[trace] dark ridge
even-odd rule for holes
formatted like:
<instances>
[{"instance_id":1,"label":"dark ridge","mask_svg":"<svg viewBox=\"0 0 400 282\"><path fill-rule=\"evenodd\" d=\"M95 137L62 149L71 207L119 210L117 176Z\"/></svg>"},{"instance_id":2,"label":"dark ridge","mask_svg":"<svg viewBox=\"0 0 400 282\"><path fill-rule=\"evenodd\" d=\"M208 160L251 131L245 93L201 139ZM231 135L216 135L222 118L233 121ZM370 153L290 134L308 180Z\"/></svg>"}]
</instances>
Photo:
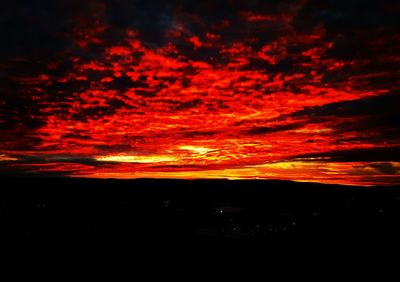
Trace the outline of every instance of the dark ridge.
<instances>
[{"instance_id":1,"label":"dark ridge","mask_svg":"<svg viewBox=\"0 0 400 282\"><path fill-rule=\"evenodd\" d=\"M120 246L136 248L145 244L164 246L170 246L171 242L196 246L199 242L207 244L216 243L221 244L254 243L258 246L303 246L307 244L319 242L333 244L340 242L346 242L353 245L368 241L397 243L399 237L400 187L359 187L282 181L244 180L211 180L139 179L134 180L51 178L10 178L1 178L3 184L0 190L0 209L1 243L7 245L13 242L27 244L116 244Z\"/></svg>"}]
</instances>

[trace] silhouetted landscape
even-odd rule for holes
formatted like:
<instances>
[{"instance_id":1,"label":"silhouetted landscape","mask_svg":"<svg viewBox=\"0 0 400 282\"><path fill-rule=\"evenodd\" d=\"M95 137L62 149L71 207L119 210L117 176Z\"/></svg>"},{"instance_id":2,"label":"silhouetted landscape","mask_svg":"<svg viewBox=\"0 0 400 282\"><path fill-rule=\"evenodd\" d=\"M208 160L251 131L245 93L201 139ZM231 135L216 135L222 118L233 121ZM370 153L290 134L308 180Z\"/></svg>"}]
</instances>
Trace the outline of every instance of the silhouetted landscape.
<instances>
[{"instance_id":1,"label":"silhouetted landscape","mask_svg":"<svg viewBox=\"0 0 400 282\"><path fill-rule=\"evenodd\" d=\"M219 268L227 259L247 261L251 258L261 262L261 270L271 279L269 270L275 268L263 260L268 256L284 267L286 272L299 274L286 264L291 258L296 266L307 255L333 267L324 277L336 272L337 263L348 259L351 267L359 260L348 255L353 252L368 261L396 258L400 244L400 67L400 0L332 0L322 1L290 0L208 0L198 1L170 0L6 1L0 4L0 29L3 36L0 52L0 252L7 262L14 254L18 271L35 280L21 262L25 257L28 265L38 262L40 275L54 269L39 259L41 254L58 264L56 257L67 258L67 269L56 274L63 277L70 271L70 262L82 259L85 270L93 258L128 261L128 269L135 278L140 267L128 259L137 258L165 280L168 276L153 264L157 257L163 265L175 256L199 268L184 279L190 281L205 269L204 263L209 262ZM331 250L340 255L331 265L318 254L309 255L313 249L333 259ZM167 269L182 273L183 263L175 262ZM305 272L312 273L318 268L315 263L306 262ZM189 257L200 258L199 253L207 255L197 265ZM235 274L237 268L230 263L227 273ZM118 255L107 255L107 249L116 250ZM102 268L95 262L95 272ZM252 281L247 272L245 281ZM382 255L372 255L374 250Z\"/></svg>"},{"instance_id":2,"label":"silhouetted landscape","mask_svg":"<svg viewBox=\"0 0 400 282\"><path fill-rule=\"evenodd\" d=\"M272 244L279 243L302 244L306 242L322 242L328 244L339 242L356 242L395 243L399 235L400 187L360 187L291 182L287 181L241 180L163 180L147 179L125 180L103 180L60 178L2 178L3 186L0 190L0 212L1 238L3 243L14 242L31 244L46 243L79 243L122 244L131 246L140 245L144 242L160 244L172 242L189 242L222 243L253 242L261 244Z\"/></svg>"}]
</instances>

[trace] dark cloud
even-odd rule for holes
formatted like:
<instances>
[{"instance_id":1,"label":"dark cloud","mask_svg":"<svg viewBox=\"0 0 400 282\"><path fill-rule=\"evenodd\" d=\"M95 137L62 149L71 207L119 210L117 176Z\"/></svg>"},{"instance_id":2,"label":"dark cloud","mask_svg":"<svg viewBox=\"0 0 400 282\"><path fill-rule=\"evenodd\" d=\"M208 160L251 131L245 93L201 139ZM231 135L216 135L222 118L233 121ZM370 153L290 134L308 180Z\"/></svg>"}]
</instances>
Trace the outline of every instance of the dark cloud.
<instances>
[{"instance_id":1,"label":"dark cloud","mask_svg":"<svg viewBox=\"0 0 400 282\"><path fill-rule=\"evenodd\" d=\"M399 8L398 1L393 0L385 1L380 1L376 0L368 1L356 0L352 1L338 0L331 0L323 1L313 0L308 2L301 10L297 19L298 27L307 27L311 28L318 24L323 24L327 28L329 32L352 32L357 29L389 28L397 27L400 22L396 14L395 10Z\"/></svg>"},{"instance_id":2,"label":"dark cloud","mask_svg":"<svg viewBox=\"0 0 400 282\"><path fill-rule=\"evenodd\" d=\"M274 133L282 131L294 130L302 127L303 125L304 127L304 123L294 123L292 124L282 125L271 127L254 127L246 131L246 134L251 135L267 134Z\"/></svg>"},{"instance_id":3,"label":"dark cloud","mask_svg":"<svg viewBox=\"0 0 400 282\"><path fill-rule=\"evenodd\" d=\"M392 94L376 96L362 99L332 103L321 106L308 107L303 110L296 112L291 115L294 117L323 117L327 116L344 117L348 117L365 115L380 116L393 116L395 119L398 115L394 116L398 111L397 105L400 104L400 93L392 93ZM400 124L396 120L396 124Z\"/></svg>"},{"instance_id":4,"label":"dark cloud","mask_svg":"<svg viewBox=\"0 0 400 282\"><path fill-rule=\"evenodd\" d=\"M110 86L111 89L115 89L119 91L125 91L130 88L146 88L150 86L145 82L146 81L138 80L134 81L130 78L126 76L120 76L122 77L114 78L113 81Z\"/></svg>"},{"instance_id":5,"label":"dark cloud","mask_svg":"<svg viewBox=\"0 0 400 282\"><path fill-rule=\"evenodd\" d=\"M204 165L154 165L150 167L154 169L166 169L164 170L173 169L191 169L198 170L211 169L211 167Z\"/></svg>"},{"instance_id":6,"label":"dark cloud","mask_svg":"<svg viewBox=\"0 0 400 282\"><path fill-rule=\"evenodd\" d=\"M93 158L89 157L84 157L62 156L36 156L16 155L12 155L18 160L12 161L13 163L30 164L34 164L59 163L57 162L66 163L73 163L91 165L96 165L100 163Z\"/></svg>"},{"instance_id":7,"label":"dark cloud","mask_svg":"<svg viewBox=\"0 0 400 282\"><path fill-rule=\"evenodd\" d=\"M29 135L33 133L28 134L33 129L31 128L22 127L17 130L15 128L12 130L4 130L0 131L1 132L0 139L0 147L2 150L25 151L29 151L36 146L42 144L42 140L40 137Z\"/></svg>"},{"instance_id":8,"label":"dark cloud","mask_svg":"<svg viewBox=\"0 0 400 282\"><path fill-rule=\"evenodd\" d=\"M400 169L396 167L391 163L373 163L368 166L374 169L383 174L396 174L400 172Z\"/></svg>"},{"instance_id":9,"label":"dark cloud","mask_svg":"<svg viewBox=\"0 0 400 282\"><path fill-rule=\"evenodd\" d=\"M199 99L194 99L189 101L183 102L179 102L179 104L175 106L172 107L173 110L177 110L177 111L181 110L190 109L196 107L197 107L203 104L203 101Z\"/></svg>"},{"instance_id":10,"label":"dark cloud","mask_svg":"<svg viewBox=\"0 0 400 282\"><path fill-rule=\"evenodd\" d=\"M363 141L382 141L382 139L393 139L400 138L400 118L397 105L400 104L400 94L391 94L355 100L333 103L326 105L306 108L291 115L293 118L308 119L310 123L327 122L331 122L331 127L335 130L335 134L341 135L347 132L358 132L360 136L356 138L352 137L346 141L356 140ZM375 132L375 134L361 136L362 132ZM347 139L338 137L338 142L342 142Z\"/></svg>"},{"instance_id":11,"label":"dark cloud","mask_svg":"<svg viewBox=\"0 0 400 282\"><path fill-rule=\"evenodd\" d=\"M387 161L400 162L400 147L396 146L394 147L380 147L365 149L338 150L334 150L327 152L311 153L299 155L292 158L300 160L305 159L315 158L330 162L330 161L337 162L374 162Z\"/></svg>"},{"instance_id":12,"label":"dark cloud","mask_svg":"<svg viewBox=\"0 0 400 282\"><path fill-rule=\"evenodd\" d=\"M181 137L188 138L205 137L212 137L215 135L219 134L221 132L215 131L197 131L191 130L193 131L186 131L179 133L183 136Z\"/></svg>"}]
</instances>

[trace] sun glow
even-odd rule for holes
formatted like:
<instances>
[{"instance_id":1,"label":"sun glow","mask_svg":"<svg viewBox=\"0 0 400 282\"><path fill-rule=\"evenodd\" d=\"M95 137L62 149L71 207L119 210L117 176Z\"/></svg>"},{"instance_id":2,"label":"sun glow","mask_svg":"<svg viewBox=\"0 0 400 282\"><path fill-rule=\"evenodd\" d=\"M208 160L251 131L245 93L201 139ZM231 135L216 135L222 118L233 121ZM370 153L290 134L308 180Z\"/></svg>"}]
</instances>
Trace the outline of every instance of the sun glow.
<instances>
[{"instance_id":1,"label":"sun glow","mask_svg":"<svg viewBox=\"0 0 400 282\"><path fill-rule=\"evenodd\" d=\"M198 146L193 146L187 145L189 146L179 146L178 148L181 150L189 151L193 153L201 154L205 154L214 150L209 148Z\"/></svg>"},{"instance_id":2,"label":"sun glow","mask_svg":"<svg viewBox=\"0 0 400 282\"><path fill-rule=\"evenodd\" d=\"M161 156L163 155L155 156L153 155L149 156L141 155L143 156L137 155L109 155L107 156L99 156L95 158L98 161L107 162L111 162L132 163L154 163L167 162L171 162L176 161L176 158L171 156Z\"/></svg>"}]
</instances>

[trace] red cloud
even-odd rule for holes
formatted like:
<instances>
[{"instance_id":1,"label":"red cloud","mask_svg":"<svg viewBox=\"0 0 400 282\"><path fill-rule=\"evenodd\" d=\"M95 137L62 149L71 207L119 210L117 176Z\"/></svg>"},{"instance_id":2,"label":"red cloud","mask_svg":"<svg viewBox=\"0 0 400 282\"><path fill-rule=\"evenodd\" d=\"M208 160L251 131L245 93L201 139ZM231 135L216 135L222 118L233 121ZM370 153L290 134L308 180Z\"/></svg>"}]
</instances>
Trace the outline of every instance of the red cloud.
<instances>
[{"instance_id":1,"label":"red cloud","mask_svg":"<svg viewBox=\"0 0 400 282\"><path fill-rule=\"evenodd\" d=\"M212 27L200 34L188 36L174 27L166 32L167 41L158 46L151 46L141 38L141 30L125 30L125 36L109 47L99 36L109 27L99 25L77 33L76 45L84 55L89 44L99 44L101 56L72 57L73 67L63 76L52 75L51 72L19 82L39 90L35 98L41 109L36 117L44 123L31 134L40 141L27 150L12 150L4 143L1 148L4 153L12 155L61 156L68 158L82 156L98 161L97 165L63 163L59 161L46 164L13 164L14 167L29 167L35 171L55 171L77 176L104 177L183 177L280 178L354 184L362 183L362 176L351 174L359 163L338 164L312 160L297 162L290 161L300 155L338 150L366 149L377 147L373 141L356 139L375 132L360 132L349 130L339 137L335 131L339 125L349 121L344 117L295 116L297 112L312 107L388 94L389 89L372 87L369 80L388 73L346 74L346 79L331 81L325 79L326 74L347 68L356 68L366 62L354 60L346 61L330 56L329 51L334 47L323 28L317 27L308 34L296 32L290 24L293 14L266 15L259 13L246 12L238 15L251 23L284 21L285 25L281 37L265 42L253 35L246 37L245 31L240 31L241 36L232 39L223 31L230 28L231 23ZM59 84L70 85L69 93L54 90ZM189 51L182 48L189 43L194 47ZM362 116L351 117L354 121L363 120ZM357 141L338 142L339 138Z\"/></svg>"}]
</instances>

